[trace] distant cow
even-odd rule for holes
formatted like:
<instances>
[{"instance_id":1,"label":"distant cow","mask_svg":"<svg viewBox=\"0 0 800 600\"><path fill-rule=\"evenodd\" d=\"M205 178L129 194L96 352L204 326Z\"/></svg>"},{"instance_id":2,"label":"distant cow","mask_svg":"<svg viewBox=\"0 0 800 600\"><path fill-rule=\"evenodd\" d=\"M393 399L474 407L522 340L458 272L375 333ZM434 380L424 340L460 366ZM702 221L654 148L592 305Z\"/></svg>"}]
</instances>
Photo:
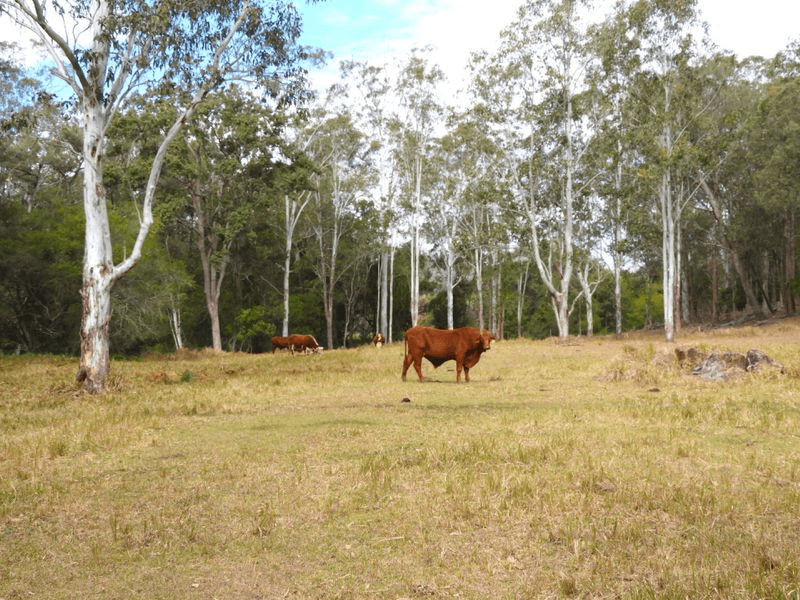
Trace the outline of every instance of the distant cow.
<instances>
[{"instance_id":1,"label":"distant cow","mask_svg":"<svg viewBox=\"0 0 800 600\"><path fill-rule=\"evenodd\" d=\"M490 349L491 341L495 339L487 330L482 332L475 328L466 327L450 330L443 330L417 326L405 331L405 355L401 379L405 380L407 371L412 362L420 380L424 380L421 369L421 362L424 357L436 367L449 360L456 360L457 383L463 367L465 381L469 381L469 370L477 364L482 353Z\"/></svg>"},{"instance_id":2,"label":"distant cow","mask_svg":"<svg viewBox=\"0 0 800 600\"><path fill-rule=\"evenodd\" d=\"M379 332L378 331L373 338L372 343L377 347L381 347L385 342L385 338L383 334Z\"/></svg>"},{"instance_id":3,"label":"distant cow","mask_svg":"<svg viewBox=\"0 0 800 600\"><path fill-rule=\"evenodd\" d=\"M272 350L273 355L277 349L287 349L291 350L289 337L278 336L274 336L271 338Z\"/></svg>"},{"instance_id":4,"label":"distant cow","mask_svg":"<svg viewBox=\"0 0 800 600\"><path fill-rule=\"evenodd\" d=\"M314 337L310 335L289 335L289 343L293 353L295 351L299 351L305 353L308 351L315 352L322 352L322 347L319 345Z\"/></svg>"}]
</instances>

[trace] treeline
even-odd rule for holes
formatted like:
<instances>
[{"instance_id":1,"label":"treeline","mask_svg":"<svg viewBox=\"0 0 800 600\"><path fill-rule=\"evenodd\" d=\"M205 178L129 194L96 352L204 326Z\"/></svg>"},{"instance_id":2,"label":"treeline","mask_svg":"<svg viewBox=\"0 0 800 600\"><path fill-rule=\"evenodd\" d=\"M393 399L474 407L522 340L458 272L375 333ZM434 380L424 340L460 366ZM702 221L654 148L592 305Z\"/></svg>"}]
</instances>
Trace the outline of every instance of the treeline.
<instances>
[{"instance_id":1,"label":"treeline","mask_svg":"<svg viewBox=\"0 0 800 600\"><path fill-rule=\"evenodd\" d=\"M396 341L411 324L488 327L499 337L608 333L658 325L670 340L682 324L731 320L743 314L795 313L800 295L797 267L800 154L800 47L794 44L776 57L739 59L707 47L692 2L619 4L603 23L584 23L578 2L541 0L524 4L518 20L504 31L497 52L473 55L470 88L457 102L442 100L445 76L420 50L397 65L343 63L341 81L305 107L263 101L235 84L210 96L169 149L158 184L155 221L140 263L115 285L109 328L113 353L169 352L180 346L266 351L273 334L311 333L327 348L367 343L377 330ZM0 351L78 354L84 229L80 124L70 105L15 63L15 48L3 46L0 114ZM137 98L112 124L105 164L105 196L111 219L115 261L122 261L137 237L141 199L160 138L178 110L158 91Z\"/></svg>"}]
</instances>

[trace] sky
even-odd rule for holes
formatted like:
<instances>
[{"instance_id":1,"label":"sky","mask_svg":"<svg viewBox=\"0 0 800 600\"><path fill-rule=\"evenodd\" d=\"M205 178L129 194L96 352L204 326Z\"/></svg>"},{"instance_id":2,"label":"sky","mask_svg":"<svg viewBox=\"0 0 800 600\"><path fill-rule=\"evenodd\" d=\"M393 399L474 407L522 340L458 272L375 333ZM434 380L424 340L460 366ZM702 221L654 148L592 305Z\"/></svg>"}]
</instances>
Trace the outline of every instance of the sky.
<instances>
[{"instance_id":1,"label":"sky","mask_svg":"<svg viewBox=\"0 0 800 600\"><path fill-rule=\"evenodd\" d=\"M338 60L345 59L374 62L380 64L407 59L412 49L431 45L435 50L430 59L442 68L451 82L462 80L470 52L482 49L492 50L499 39L499 32L515 19L520 0L329 0L313 3L303 0L293 0L303 17L303 32L301 43L334 52L334 60L321 72L311 73L312 83L316 89L323 89L338 79ZM733 51L741 57L752 55L773 56L791 41L800 39L800 2L795 0L697 0L701 19L708 23L710 37L720 48ZM21 41L31 35L18 32L3 15L0 20L4 41ZM596 0L597 4L612 5L612 0Z\"/></svg>"},{"instance_id":2,"label":"sky","mask_svg":"<svg viewBox=\"0 0 800 600\"><path fill-rule=\"evenodd\" d=\"M310 5L304 0L296 0L296 6L303 16L303 32L301 43L334 52L334 60L322 73L311 73L314 87L325 87L336 80L338 59L347 59L383 63L398 59L404 60L414 47L434 46L433 60L444 70L450 80L461 79L470 52L481 49L492 50L501 30L515 19L521 0L380 0L330 0ZM721 49L733 51L740 57L758 55L771 57L786 47L789 41L800 38L800 3L795 0L697 0L701 19L709 24L709 36Z\"/></svg>"}]
</instances>

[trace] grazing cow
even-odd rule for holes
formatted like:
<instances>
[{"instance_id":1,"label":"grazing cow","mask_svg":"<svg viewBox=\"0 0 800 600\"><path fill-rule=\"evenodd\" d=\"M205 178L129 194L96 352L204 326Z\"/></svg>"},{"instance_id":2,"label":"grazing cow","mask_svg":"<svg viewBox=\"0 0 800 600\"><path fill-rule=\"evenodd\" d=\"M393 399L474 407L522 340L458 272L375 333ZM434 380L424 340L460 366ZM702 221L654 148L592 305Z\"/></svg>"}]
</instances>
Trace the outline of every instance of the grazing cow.
<instances>
[{"instance_id":1,"label":"grazing cow","mask_svg":"<svg viewBox=\"0 0 800 600\"><path fill-rule=\"evenodd\" d=\"M273 355L277 349L287 349L291 350L290 342L288 337L278 336L274 336L271 338L272 350Z\"/></svg>"},{"instance_id":2,"label":"grazing cow","mask_svg":"<svg viewBox=\"0 0 800 600\"><path fill-rule=\"evenodd\" d=\"M289 338L290 347L294 354L294 351L300 351L304 353L311 352L317 353L323 350L314 337L310 335L290 335Z\"/></svg>"},{"instance_id":3,"label":"grazing cow","mask_svg":"<svg viewBox=\"0 0 800 600\"><path fill-rule=\"evenodd\" d=\"M381 347L385 342L385 338L383 334L379 332L378 331L373 338L372 343L377 347Z\"/></svg>"},{"instance_id":4,"label":"grazing cow","mask_svg":"<svg viewBox=\"0 0 800 600\"><path fill-rule=\"evenodd\" d=\"M450 330L443 330L417 326L405 331L405 355L401 379L405 380L407 371L412 362L420 380L424 380L421 369L421 362L423 357L437 367L449 360L456 360L457 383L463 367L465 381L469 382L469 370L477 364L482 353L490 349L491 341L495 339L486 329L482 332L475 328L466 327Z\"/></svg>"}]
</instances>

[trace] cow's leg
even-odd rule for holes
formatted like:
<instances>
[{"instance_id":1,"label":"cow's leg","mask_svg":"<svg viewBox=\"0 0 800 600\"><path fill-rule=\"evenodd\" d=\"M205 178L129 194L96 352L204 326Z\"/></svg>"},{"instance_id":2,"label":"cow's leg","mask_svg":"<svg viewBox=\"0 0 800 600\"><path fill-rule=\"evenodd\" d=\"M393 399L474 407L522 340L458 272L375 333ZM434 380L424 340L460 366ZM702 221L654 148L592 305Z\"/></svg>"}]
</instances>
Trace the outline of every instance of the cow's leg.
<instances>
[{"instance_id":1,"label":"cow's leg","mask_svg":"<svg viewBox=\"0 0 800 600\"><path fill-rule=\"evenodd\" d=\"M404 360L402 375L402 380L405 381L406 379L406 375L407 371L413 360L413 356L410 354L406 354Z\"/></svg>"},{"instance_id":2,"label":"cow's leg","mask_svg":"<svg viewBox=\"0 0 800 600\"><path fill-rule=\"evenodd\" d=\"M468 368L465 364L464 368L464 372L465 382L469 382L469 366Z\"/></svg>"},{"instance_id":3,"label":"cow's leg","mask_svg":"<svg viewBox=\"0 0 800 600\"><path fill-rule=\"evenodd\" d=\"M422 356L418 357L420 358L414 360L414 366L417 373L420 381L424 381L424 377L423 377L421 368L422 360Z\"/></svg>"}]
</instances>

